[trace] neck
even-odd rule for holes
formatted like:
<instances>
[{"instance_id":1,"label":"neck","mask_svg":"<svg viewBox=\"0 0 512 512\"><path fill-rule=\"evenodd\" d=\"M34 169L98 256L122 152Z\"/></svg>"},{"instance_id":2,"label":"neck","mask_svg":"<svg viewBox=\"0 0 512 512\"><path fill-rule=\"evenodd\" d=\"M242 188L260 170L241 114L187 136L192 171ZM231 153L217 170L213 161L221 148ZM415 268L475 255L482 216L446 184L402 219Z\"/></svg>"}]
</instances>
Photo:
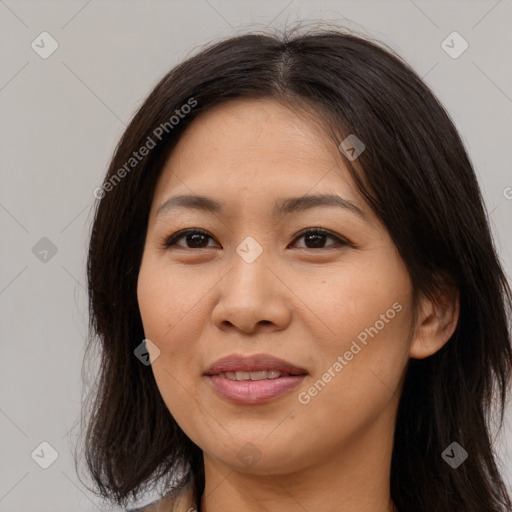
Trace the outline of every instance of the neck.
<instances>
[{"instance_id":1,"label":"neck","mask_svg":"<svg viewBox=\"0 0 512 512\"><path fill-rule=\"evenodd\" d=\"M359 432L337 449L333 449L329 455L323 454L310 464L296 464L300 469L284 474L273 474L270 467L260 469L258 474L242 471L204 454L205 470L205 490L201 498L200 512L304 512L304 510L348 512L398 512L390 497L390 468L393 440L393 417L382 417L363 433Z\"/></svg>"}]
</instances>

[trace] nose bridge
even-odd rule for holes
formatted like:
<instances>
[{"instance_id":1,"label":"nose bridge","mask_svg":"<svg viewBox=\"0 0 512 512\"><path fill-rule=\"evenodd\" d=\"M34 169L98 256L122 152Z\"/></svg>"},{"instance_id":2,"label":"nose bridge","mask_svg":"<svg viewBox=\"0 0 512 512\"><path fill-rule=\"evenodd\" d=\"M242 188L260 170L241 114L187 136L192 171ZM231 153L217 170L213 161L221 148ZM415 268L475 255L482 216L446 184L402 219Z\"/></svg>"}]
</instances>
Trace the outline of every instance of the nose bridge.
<instances>
[{"instance_id":1,"label":"nose bridge","mask_svg":"<svg viewBox=\"0 0 512 512\"><path fill-rule=\"evenodd\" d=\"M269 292L273 287L270 281L275 278L266 266L271 265L269 258L269 253L268 249L264 249L263 245L252 236L248 236L236 247L232 257L231 268L232 277L231 286L235 286L237 292L249 299L255 294L259 296Z\"/></svg>"},{"instance_id":2,"label":"nose bridge","mask_svg":"<svg viewBox=\"0 0 512 512\"><path fill-rule=\"evenodd\" d=\"M228 275L221 281L220 290L213 313L213 320L219 327L228 323L248 332L252 332L258 323L266 324L271 323L282 329L289 321L290 314L285 291L287 287L279 286L276 270L271 271L272 265L270 251L266 251L254 238L248 237L241 242L232 253Z\"/></svg>"}]
</instances>

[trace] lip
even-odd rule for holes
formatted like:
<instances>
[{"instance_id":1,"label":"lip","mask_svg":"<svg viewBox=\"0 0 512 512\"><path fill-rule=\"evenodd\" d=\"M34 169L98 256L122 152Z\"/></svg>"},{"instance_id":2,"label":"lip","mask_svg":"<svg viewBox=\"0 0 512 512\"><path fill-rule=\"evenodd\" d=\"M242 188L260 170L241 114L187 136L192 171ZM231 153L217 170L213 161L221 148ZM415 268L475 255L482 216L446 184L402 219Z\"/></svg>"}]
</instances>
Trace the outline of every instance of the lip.
<instances>
[{"instance_id":1,"label":"lip","mask_svg":"<svg viewBox=\"0 0 512 512\"><path fill-rule=\"evenodd\" d=\"M211 376L224 372L249 371L274 370L295 375L306 375L308 372L304 369L286 361L268 354L257 354L249 356L244 356L235 354L220 359L208 368L204 375Z\"/></svg>"},{"instance_id":2,"label":"lip","mask_svg":"<svg viewBox=\"0 0 512 512\"><path fill-rule=\"evenodd\" d=\"M306 375L289 376L256 381L235 381L224 378L217 375L213 375L207 377L215 390L220 396L229 401L238 404L243 404L252 405L268 402L277 398L280 396L289 392L295 388L302 382Z\"/></svg>"},{"instance_id":3,"label":"lip","mask_svg":"<svg viewBox=\"0 0 512 512\"><path fill-rule=\"evenodd\" d=\"M306 370L286 361L267 354L258 354L250 356L232 355L218 360L206 371L205 375L215 391L224 399L237 404L255 405L271 401L289 392L298 386L308 374ZM242 371L249 372L262 370L276 370L289 375L271 379L239 381L230 380L219 375L220 373Z\"/></svg>"}]
</instances>

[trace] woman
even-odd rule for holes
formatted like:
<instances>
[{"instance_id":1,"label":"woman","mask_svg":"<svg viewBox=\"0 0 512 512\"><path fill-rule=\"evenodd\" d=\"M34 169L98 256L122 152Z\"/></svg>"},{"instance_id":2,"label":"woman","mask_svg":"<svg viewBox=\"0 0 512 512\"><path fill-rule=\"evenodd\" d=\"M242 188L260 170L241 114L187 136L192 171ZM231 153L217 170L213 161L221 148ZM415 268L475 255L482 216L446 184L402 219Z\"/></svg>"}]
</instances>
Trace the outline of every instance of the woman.
<instances>
[{"instance_id":1,"label":"woman","mask_svg":"<svg viewBox=\"0 0 512 512\"><path fill-rule=\"evenodd\" d=\"M90 244L88 267L92 331L101 342L102 366L84 446L88 467L100 495L121 506L158 483L161 499L142 510L260 511L510 511L511 501L499 472L491 440L490 406L496 405L501 419L510 377L512 354L508 324L511 294L495 251L475 174L454 125L431 91L403 61L379 44L336 30L281 35L249 34L213 44L169 72L153 90L123 134L101 189Z\"/></svg>"}]
</instances>

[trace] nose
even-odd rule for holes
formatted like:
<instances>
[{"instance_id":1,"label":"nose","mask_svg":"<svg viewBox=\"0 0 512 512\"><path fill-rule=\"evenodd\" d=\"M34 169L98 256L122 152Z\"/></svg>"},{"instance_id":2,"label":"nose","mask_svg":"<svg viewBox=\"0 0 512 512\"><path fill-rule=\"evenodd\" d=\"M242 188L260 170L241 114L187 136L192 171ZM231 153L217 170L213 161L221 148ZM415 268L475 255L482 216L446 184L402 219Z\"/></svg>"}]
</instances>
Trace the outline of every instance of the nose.
<instances>
[{"instance_id":1,"label":"nose","mask_svg":"<svg viewBox=\"0 0 512 512\"><path fill-rule=\"evenodd\" d=\"M278 269L264 256L265 250L255 261L248 263L238 253L234 252L231 268L217 286L218 294L215 306L212 313L212 320L217 327L222 330L236 329L248 334L252 334L261 329L268 331L280 330L284 329L289 325L291 318L291 310L293 294L280 277Z\"/></svg>"}]
</instances>

